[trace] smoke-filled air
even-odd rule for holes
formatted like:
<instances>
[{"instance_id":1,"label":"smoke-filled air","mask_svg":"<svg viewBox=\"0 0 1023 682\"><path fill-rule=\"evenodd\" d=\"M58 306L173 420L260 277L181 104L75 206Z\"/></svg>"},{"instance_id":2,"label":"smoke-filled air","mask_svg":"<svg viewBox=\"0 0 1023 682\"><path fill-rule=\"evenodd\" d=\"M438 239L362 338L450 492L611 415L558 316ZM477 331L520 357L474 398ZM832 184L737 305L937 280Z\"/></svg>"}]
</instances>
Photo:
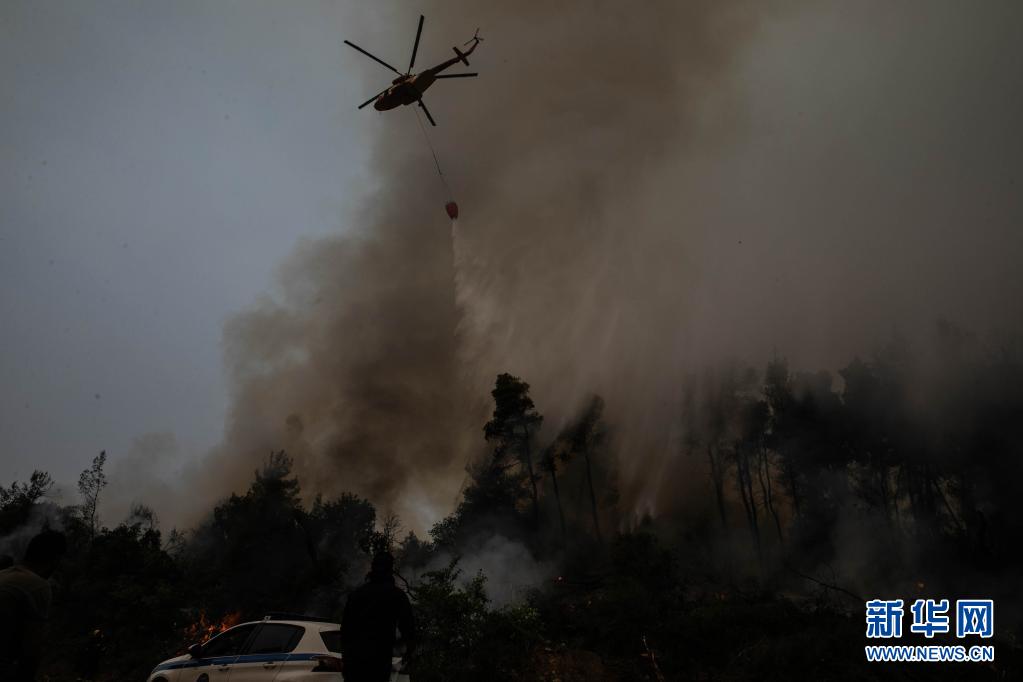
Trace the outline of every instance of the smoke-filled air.
<instances>
[{"instance_id":1,"label":"smoke-filled air","mask_svg":"<svg viewBox=\"0 0 1023 682\"><path fill-rule=\"evenodd\" d=\"M348 201L332 233L299 240L263 296L226 319L222 349L230 397L221 441L179 472L179 454L192 447L176 428L140 435L129 452L97 456L61 498L44 470L0 489L0 555L31 557L37 537L67 551L54 591L54 616L41 628L63 653L39 664L50 680L184 680L241 628L287 618L324 631L317 650L266 661L323 666L302 671L359 681L358 658L378 644L397 682L493 680L1003 680L1023 678L1019 493L1023 474L1023 40L1023 3L651 0L647 1L388 2L324 8L295 4L338 30L336 50L322 56L347 76L336 129L368 131L336 191ZM969 662L872 662L871 643L900 644L874 611L905 599L906 639L925 653L979 651ZM995 616L956 614L973 632L910 630L911 602L991 598ZM415 69L396 78L361 47L404 68L419 13L426 17ZM424 69L453 56L472 64L451 63L450 73L479 73L417 89ZM370 620L397 604L371 647ZM363 608L374 591L388 595L377 612ZM241 663L261 634L229 653Z\"/></svg>"},{"instance_id":2,"label":"smoke-filled air","mask_svg":"<svg viewBox=\"0 0 1023 682\"><path fill-rule=\"evenodd\" d=\"M470 460L485 451L481 430L494 377L505 370L526 379L552 433L567 423L594 392L605 398L624 505L634 516L708 502L698 463L683 458L680 416L685 374L735 359L759 366L777 354L799 369L833 370L897 337L925 339L937 319L948 319L982 335L1014 332L1020 323L1020 136L1013 130L1023 111L1010 20L1019 13L1009 4L989 4L964 32L955 2L910 6L779 3L526 3L497 8L488 3L440 3L422 8L428 19L421 59L430 60L454 37L482 28L486 41L472 62L484 79L444 82L426 98L440 125L428 131L463 216L451 228L442 210L445 192L412 111L404 109L379 115L371 167L376 189L365 198L359 219L339 236L302 243L282 270L279 295L228 322L224 348L235 392L224 443L201 476L220 494L243 484L270 450L285 448L311 491L356 490L420 528L450 511ZM388 73L352 51L340 67L365 73L365 88L351 93L355 103ZM371 25L364 12L349 13L345 35L365 33ZM403 13L394 8L380 11L389 23Z\"/></svg>"}]
</instances>

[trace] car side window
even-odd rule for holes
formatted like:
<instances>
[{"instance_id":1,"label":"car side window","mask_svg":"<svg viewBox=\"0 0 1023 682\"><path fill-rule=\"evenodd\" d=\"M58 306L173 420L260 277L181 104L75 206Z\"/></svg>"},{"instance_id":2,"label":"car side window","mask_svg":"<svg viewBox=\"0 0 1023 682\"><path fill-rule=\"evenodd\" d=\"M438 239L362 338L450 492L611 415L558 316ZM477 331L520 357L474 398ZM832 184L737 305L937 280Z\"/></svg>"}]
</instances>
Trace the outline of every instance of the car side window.
<instances>
[{"instance_id":1,"label":"car side window","mask_svg":"<svg viewBox=\"0 0 1023 682\"><path fill-rule=\"evenodd\" d=\"M250 654L288 653L294 650L304 633L304 627L286 624L269 624L264 624L245 653Z\"/></svg>"},{"instance_id":2,"label":"car side window","mask_svg":"<svg viewBox=\"0 0 1023 682\"><path fill-rule=\"evenodd\" d=\"M333 630L329 631L322 631L320 635L328 651L335 653L341 653L341 634L340 630Z\"/></svg>"},{"instance_id":3,"label":"car side window","mask_svg":"<svg viewBox=\"0 0 1023 682\"><path fill-rule=\"evenodd\" d=\"M202 653L203 658L208 658L237 655L241 653L243 647L255 628L257 624L250 624L234 627L213 638L203 646Z\"/></svg>"}]
</instances>

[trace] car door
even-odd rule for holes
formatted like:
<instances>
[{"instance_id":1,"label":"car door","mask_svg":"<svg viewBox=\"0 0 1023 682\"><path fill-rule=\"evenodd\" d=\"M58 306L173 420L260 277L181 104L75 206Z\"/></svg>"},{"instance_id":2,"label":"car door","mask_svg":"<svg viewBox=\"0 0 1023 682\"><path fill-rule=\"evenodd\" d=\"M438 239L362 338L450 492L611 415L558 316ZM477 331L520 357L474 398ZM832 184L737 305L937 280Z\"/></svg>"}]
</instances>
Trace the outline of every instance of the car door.
<instances>
[{"instance_id":1,"label":"car door","mask_svg":"<svg viewBox=\"0 0 1023 682\"><path fill-rule=\"evenodd\" d=\"M272 682L281 670L287 667L286 661L303 636L306 628L293 624L268 622L261 625L242 653L233 664L231 682ZM305 672L311 666L306 661Z\"/></svg>"},{"instance_id":2,"label":"car door","mask_svg":"<svg viewBox=\"0 0 1023 682\"><path fill-rule=\"evenodd\" d=\"M179 679L182 682L227 682L231 676L234 663L243 650L259 624L247 624L234 627L213 638L204 644L200 656L196 661L198 665L184 669Z\"/></svg>"}]
</instances>

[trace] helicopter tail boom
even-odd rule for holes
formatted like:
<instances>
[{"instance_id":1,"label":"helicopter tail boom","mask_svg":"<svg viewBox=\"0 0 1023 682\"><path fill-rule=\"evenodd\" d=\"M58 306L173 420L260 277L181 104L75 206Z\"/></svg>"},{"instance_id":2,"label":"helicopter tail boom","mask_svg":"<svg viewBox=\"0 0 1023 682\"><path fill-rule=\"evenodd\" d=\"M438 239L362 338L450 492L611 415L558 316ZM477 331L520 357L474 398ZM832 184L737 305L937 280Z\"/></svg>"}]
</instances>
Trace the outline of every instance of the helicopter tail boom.
<instances>
[{"instance_id":1,"label":"helicopter tail boom","mask_svg":"<svg viewBox=\"0 0 1023 682\"><path fill-rule=\"evenodd\" d=\"M466 57L472 53L475 48L483 39L478 35L479 29L477 28L472 38L468 41L466 41L465 45L473 44L467 51L463 52L456 47L452 48L458 59L468 66L469 62Z\"/></svg>"}]
</instances>

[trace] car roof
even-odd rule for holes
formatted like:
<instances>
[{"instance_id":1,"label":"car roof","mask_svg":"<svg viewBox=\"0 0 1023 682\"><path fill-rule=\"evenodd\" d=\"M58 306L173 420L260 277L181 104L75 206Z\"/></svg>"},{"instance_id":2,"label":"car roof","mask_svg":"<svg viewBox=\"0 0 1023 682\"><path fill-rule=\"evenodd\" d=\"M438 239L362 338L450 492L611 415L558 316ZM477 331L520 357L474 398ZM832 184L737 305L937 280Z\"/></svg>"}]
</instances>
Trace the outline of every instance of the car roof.
<instances>
[{"instance_id":1,"label":"car roof","mask_svg":"<svg viewBox=\"0 0 1023 682\"><path fill-rule=\"evenodd\" d=\"M294 625L317 630L332 630L340 628L340 624L336 623L320 621L321 620L293 620L264 619L260 620L240 623L234 627L246 625L267 624L281 624Z\"/></svg>"}]
</instances>

